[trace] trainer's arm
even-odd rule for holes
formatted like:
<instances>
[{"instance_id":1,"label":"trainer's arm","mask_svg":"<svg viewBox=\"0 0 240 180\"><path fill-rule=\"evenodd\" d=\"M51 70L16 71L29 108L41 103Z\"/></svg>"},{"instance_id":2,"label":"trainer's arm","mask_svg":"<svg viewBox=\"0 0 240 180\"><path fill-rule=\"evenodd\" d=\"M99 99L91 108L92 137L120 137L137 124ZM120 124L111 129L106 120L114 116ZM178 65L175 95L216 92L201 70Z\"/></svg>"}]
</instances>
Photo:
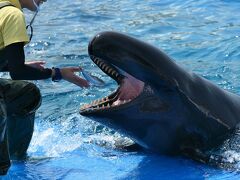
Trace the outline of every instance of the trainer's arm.
<instances>
[{"instance_id":1,"label":"trainer's arm","mask_svg":"<svg viewBox=\"0 0 240 180\"><path fill-rule=\"evenodd\" d=\"M27 65L25 63L24 44L25 43L15 43L7 46L4 50L5 51L4 54L5 58L7 61L8 62L7 69L10 73L11 78L15 80L37 80L50 78L52 75L52 70L47 68L41 70Z\"/></svg>"}]
</instances>

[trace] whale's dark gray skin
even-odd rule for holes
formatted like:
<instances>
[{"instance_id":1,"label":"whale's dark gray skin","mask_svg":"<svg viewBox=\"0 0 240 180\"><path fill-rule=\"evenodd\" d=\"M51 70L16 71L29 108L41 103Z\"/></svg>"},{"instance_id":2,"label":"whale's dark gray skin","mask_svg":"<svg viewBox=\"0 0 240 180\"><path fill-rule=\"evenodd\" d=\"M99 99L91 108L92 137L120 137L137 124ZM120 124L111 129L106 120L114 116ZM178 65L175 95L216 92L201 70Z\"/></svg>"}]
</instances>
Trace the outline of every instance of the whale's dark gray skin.
<instances>
[{"instance_id":1,"label":"whale's dark gray skin","mask_svg":"<svg viewBox=\"0 0 240 180\"><path fill-rule=\"evenodd\" d=\"M191 72L188 72L178 65L169 57L163 52L157 48L146 43L126 35L115 32L103 32L96 35L89 44L89 54L94 63L105 73L116 81L119 86L117 90L107 97L84 106L80 110L80 114L91 118L129 137L135 142L144 148L156 152L167 154L177 154L187 152L193 153L206 151L218 146L222 143L228 133L235 129L240 120L240 97L224 90L215 85L209 81ZM135 90L126 90L127 84L135 83L139 86L136 91L136 96L130 98L128 94Z\"/></svg>"}]
</instances>

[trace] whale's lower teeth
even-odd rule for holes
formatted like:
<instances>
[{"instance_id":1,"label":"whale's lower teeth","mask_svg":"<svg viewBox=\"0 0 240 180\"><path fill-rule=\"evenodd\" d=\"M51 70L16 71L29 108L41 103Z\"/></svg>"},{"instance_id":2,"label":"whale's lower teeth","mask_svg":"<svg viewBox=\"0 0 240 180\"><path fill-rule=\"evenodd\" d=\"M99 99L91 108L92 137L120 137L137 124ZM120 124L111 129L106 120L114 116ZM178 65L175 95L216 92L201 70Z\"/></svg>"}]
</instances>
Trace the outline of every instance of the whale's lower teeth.
<instances>
[{"instance_id":1,"label":"whale's lower teeth","mask_svg":"<svg viewBox=\"0 0 240 180\"><path fill-rule=\"evenodd\" d=\"M102 110L118 106L128 103L132 100L131 99L125 100L121 100L119 99L115 101L111 104L111 103L100 104L98 103L104 102L109 100L109 98L108 97L104 97L106 98L102 98L100 101L100 99L96 100L90 104L83 105L81 108L81 110L85 110L87 111L92 110L90 111L98 110Z\"/></svg>"}]
</instances>

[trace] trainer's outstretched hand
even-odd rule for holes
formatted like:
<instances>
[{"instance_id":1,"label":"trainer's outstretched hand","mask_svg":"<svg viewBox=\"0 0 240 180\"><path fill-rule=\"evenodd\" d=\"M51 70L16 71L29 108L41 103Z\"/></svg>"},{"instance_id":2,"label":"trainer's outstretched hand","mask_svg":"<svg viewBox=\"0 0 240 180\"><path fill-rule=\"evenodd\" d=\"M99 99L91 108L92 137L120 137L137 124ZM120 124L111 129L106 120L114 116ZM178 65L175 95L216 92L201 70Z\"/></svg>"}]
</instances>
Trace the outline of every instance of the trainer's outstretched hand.
<instances>
[{"instance_id":1,"label":"trainer's outstretched hand","mask_svg":"<svg viewBox=\"0 0 240 180\"><path fill-rule=\"evenodd\" d=\"M82 69L79 67L64 67L66 68L61 68L60 71L63 79L75 84L81 87L89 87L89 83L84 79L80 78L79 76L74 73L77 72L78 72Z\"/></svg>"}]
</instances>

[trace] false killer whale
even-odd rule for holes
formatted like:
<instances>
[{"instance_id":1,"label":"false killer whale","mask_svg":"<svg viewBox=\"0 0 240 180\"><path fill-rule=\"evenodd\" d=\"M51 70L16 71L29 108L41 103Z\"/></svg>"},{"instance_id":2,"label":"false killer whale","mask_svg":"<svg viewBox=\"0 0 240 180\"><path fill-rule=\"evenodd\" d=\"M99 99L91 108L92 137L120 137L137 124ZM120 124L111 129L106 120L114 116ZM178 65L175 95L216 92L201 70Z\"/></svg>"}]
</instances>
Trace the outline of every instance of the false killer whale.
<instances>
[{"instance_id":1,"label":"false killer whale","mask_svg":"<svg viewBox=\"0 0 240 180\"><path fill-rule=\"evenodd\" d=\"M108 96L85 105L80 110L80 114L91 118L95 121L99 122L131 138L135 143L148 150L164 154L183 154L186 152L195 155L201 152L207 151L221 144L230 132L234 130L237 125L240 121L240 97L224 90L215 85L209 81L192 72L188 72L178 65L169 57L164 52L153 46L137 39L117 32L101 32L90 41L88 49L90 58L101 70L117 82L119 86L117 90Z\"/></svg>"}]
</instances>

